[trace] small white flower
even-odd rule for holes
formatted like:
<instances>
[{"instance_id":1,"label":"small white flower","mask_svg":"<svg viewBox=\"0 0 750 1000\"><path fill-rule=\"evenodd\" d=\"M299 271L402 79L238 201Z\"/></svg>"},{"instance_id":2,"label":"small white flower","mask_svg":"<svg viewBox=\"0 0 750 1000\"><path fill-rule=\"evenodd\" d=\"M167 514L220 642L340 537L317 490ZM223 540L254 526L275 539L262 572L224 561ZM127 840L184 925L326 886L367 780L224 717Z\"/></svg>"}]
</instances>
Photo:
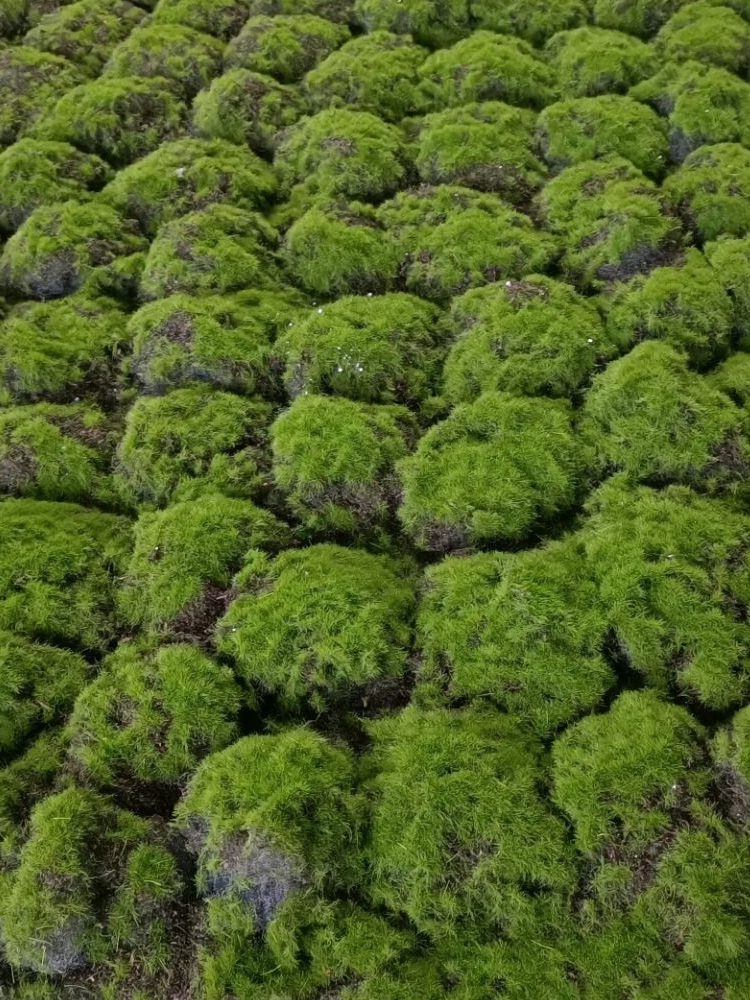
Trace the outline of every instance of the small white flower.
<instances>
[{"instance_id":1,"label":"small white flower","mask_svg":"<svg viewBox=\"0 0 750 1000\"><path fill-rule=\"evenodd\" d=\"M593 344L593 338L588 338L587 342L590 344Z\"/></svg>"},{"instance_id":2,"label":"small white flower","mask_svg":"<svg viewBox=\"0 0 750 1000\"><path fill-rule=\"evenodd\" d=\"M368 292L367 295L367 297L372 297L373 295L373 293L372 292Z\"/></svg>"},{"instance_id":3,"label":"small white flower","mask_svg":"<svg viewBox=\"0 0 750 1000\"><path fill-rule=\"evenodd\" d=\"M506 287L512 287L512 282L511 280L507 280L505 283Z\"/></svg>"}]
</instances>

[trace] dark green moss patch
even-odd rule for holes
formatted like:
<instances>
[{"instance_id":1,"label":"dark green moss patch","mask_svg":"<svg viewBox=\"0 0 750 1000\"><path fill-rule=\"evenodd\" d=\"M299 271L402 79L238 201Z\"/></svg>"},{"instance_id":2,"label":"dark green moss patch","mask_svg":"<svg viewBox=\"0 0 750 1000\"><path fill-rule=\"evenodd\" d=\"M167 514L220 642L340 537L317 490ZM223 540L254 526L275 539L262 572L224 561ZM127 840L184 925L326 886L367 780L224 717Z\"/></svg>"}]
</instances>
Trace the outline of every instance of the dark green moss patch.
<instances>
[{"instance_id":1,"label":"dark green moss patch","mask_svg":"<svg viewBox=\"0 0 750 1000\"><path fill-rule=\"evenodd\" d=\"M346 41L351 36L347 27L313 15L292 14L275 16L259 15L248 19L237 36L232 39L225 54L225 65L229 68L239 67L258 73L268 75L286 84L296 83L310 70Z\"/></svg>"},{"instance_id":2,"label":"dark green moss patch","mask_svg":"<svg viewBox=\"0 0 750 1000\"><path fill-rule=\"evenodd\" d=\"M103 76L121 78L161 78L169 81L186 97L191 97L208 85L220 72L224 47L217 39L182 25L156 23L137 28L114 49L103 70Z\"/></svg>"},{"instance_id":3,"label":"dark green moss patch","mask_svg":"<svg viewBox=\"0 0 750 1000\"><path fill-rule=\"evenodd\" d=\"M722 234L740 236L750 234L750 151L739 144L726 142L699 148L689 155L680 168L665 181L664 192L682 212L687 223L701 240L711 240Z\"/></svg>"},{"instance_id":4,"label":"dark green moss patch","mask_svg":"<svg viewBox=\"0 0 750 1000\"><path fill-rule=\"evenodd\" d=\"M10 145L18 138L39 118L55 104L61 93L81 82L82 74L74 65L63 58L21 46L0 49L0 146Z\"/></svg>"},{"instance_id":5,"label":"dark green moss patch","mask_svg":"<svg viewBox=\"0 0 750 1000\"><path fill-rule=\"evenodd\" d=\"M681 6L662 28L655 39L655 47L661 59L681 64L689 60L695 60L719 66L745 77L750 66L750 25L730 7L695 2Z\"/></svg>"},{"instance_id":6,"label":"dark green moss patch","mask_svg":"<svg viewBox=\"0 0 750 1000\"><path fill-rule=\"evenodd\" d=\"M628 88L657 71L658 63L655 51L651 46L625 33L589 26L558 33L546 44L545 51L555 70L560 90L565 97L576 98L626 92Z\"/></svg>"}]
</instances>

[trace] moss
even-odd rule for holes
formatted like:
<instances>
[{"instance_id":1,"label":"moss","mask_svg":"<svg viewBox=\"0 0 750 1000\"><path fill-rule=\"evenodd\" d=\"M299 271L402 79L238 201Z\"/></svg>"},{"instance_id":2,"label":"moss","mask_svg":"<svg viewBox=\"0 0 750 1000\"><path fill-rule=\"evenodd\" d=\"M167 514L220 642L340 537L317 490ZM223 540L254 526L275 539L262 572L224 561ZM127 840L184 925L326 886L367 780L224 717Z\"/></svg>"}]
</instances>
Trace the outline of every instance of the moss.
<instances>
[{"instance_id":1,"label":"moss","mask_svg":"<svg viewBox=\"0 0 750 1000\"><path fill-rule=\"evenodd\" d=\"M293 397L310 393L328 393L367 403L400 403L416 406L428 398L436 385L442 353L441 334L437 327L438 311L434 306L402 293L378 296L347 296L323 307L318 307L289 322L275 344L274 353L285 366L284 382L287 392Z\"/></svg>"},{"instance_id":2,"label":"moss","mask_svg":"<svg viewBox=\"0 0 750 1000\"><path fill-rule=\"evenodd\" d=\"M45 398L57 401L70 401L86 392L96 394L101 387L112 388L117 356L126 342L125 317L111 300L75 295L52 303L24 303L13 308L0 326L0 399L3 403L36 401Z\"/></svg>"},{"instance_id":3,"label":"moss","mask_svg":"<svg viewBox=\"0 0 750 1000\"><path fill-rule=\"evenodd\" d=\"M573 537L542 548L510 555L490 553L461 558L451 557L428 569L418 621L418 641L422 654L419 694L422 700L444 699L459 704L486 699L521 720L541 737L596 708L616 678L602 655L608 622L580 541Z\"/></svg>"},{"instance_id":4,"label":"moss","mask_svg":"<svg viewBox=\"0 0 750 1000\"><path fill-rule=\"evenodd\" d=\"M484 391L501 390L520 395L570 396L582 387L596 367L614 354L612 341L605 333L597 308L567 285L552 279L532 274L518 281L505 281L470 290L452 302L448 323L453 342L444 367L444 394L453 403L471 402Z\"/></svg>"},{"instance_id":5,"label":"moss","mask_svg":"<svg viewBox=\"0 0 750 1000\"><path fill-rule=\"evenodd\" d=\"M273 77L285 84L297 83L308 72L344 43L351 36L347 26L312 15L292 14L288 15L258 15L247 20L239 34L232 39L225 53L225 64L229 69L238 67Z\"/></svg>"},{"instance_id":6,"label":"moss","mask_svg":"<svg viewBox=\"0 0 750 1000\"><path fill-rule=\"evenodd\" d=\"M563 823L548 812L537 789L544 776L537 744L522 733L512 717L474 710L422 712L412 706L397 716L372 724L377 775L372 781L373 815L368 854L370 865L369 895L373 903L410 919L418 929L440 940L463 931L475 936L503 933L503 937L520 938L534 921L535 911L551 906L572 887L572 868L565 844Z\"/></svg>"},{"instance_id":7,"label":"moss","mask_svg":"<svg viewBox=\"0 0 750 1000\"><path fill-rule=\"evenodd\" d=\"M741 236L750 234L750 151L737 143L720 143L715 145L702 147L689 154L680 168L665 181L664 190L667 197L671 199L683 214L687 222L701 240L712 240L721 235Z\"/></svg>"},{"instance_id":8,"label":"moss","mask_svg":"<svg viewBox=\"0 0 750 1000\"><path fill-rule=\"evenodd\" d=\"M352 105L360 110L370 112L388 121L398 122L407 115L420 112L424 102L418 88L418 70L428 54L426 50L415 44L407 37L384 31L377 31L346 42L306 75L302 85L314 108L321 110L343 105Z\"/></svg>"},{"instance_id":9,"label":"moss","mask_svg":"<svg viewBox=\"0 0 750 1000\"><path fill-rule=\"evenodd\" d=\"M670 827L689 806L689 798L704 791L707 776L704 766L703 733L701 728L684 708L663 702L654 692L640 691L623 693L605 715L588 717L578 722L557 739L553 748L554 800L572 820L577 844L584 853L595 854L616 843L636 848L648 844Z\"/></svg>"},{"instance_id":10,"label":"moss","mask_svg":"<svg viewBox=\"0 0 750 1000\"><path fill-rule=\"evenodd\" d=\"M717 500L702 498L684 487L669 487L664 491L629 487L622 477L614 477L589 500L590 520L584 530L586 549L626 664L644 675L649 685L666 695L673 689L714 709L725 709L742 701L748 688L747 647L750 639L743 609L750 599L747 556L750 522Z\"/></svg>"},{"instance_id":11,"label":"moss","mask_svg":"<svg viewBox=\"0 0 750 1000\"><path fill-rule=\"evenodd\" d=\"M556 925L549 921L538 920L530 929L528 936L521 940L476 940L469 934L463 935L454 942L446 942L439 950L442 978L464 1000L481 1000L492 995L501 982L509 1000L529 1000L536 996L557 1000L577 1000L580 995L577 985L578 971L570 960L569 950L558 942L566 921L561 921Z\"/></svg>"},{"instance_id":12,"label":"moss","mask_svg":"<svg viewBox=\"0 0 750 1000\"><path fill-rule=\"evenodd\" d=\"M158 299L178 293L198 295L233 292L247 287L260 288L273 286L279 279L274 255L278 242L278 233L261 215L223 204L215 204L164 224L151 244L140 285L141 296L145 299Z\"/></svg>"},{"instance_id":13,"label":"moss","mask_svg":"<svg viewBox=\"0 0 750 1000\"><path fill-rule=\"evenodd\" d=\"M335 23L350 24L353 20L352 0L250 0L251 6L250 16L282 16L299 15L320 17Z\"/></svg>"},{"instance_id":14,"label":"moss","mask_svg":"<svg viewBox=\"0 0 750 1000\"><path fill-rule=\"evenodd\" d=\"M750 25L731 8L702 2L693 2L680 7L659 32L655 40L656 49L661 59L681 64L689 60L694 60L720 66L734 73L745 75L750 67Z\"/></svg>"},{"instance_id":15,"label":"moss","mask_svg":"<svg viewBox=\"0 0 750 1000\"><path fill-rule=\"evenodd\" d=\"M614 155L626 158L647 175L660 176L667 166L668 145L665 125L651 109L624 96L614 95L602 95L562 101L548 106L539 114L536 136L544 158L553 168L558 169L587 160Z\"/></svg>"},{"instance_id":16,"label":"moss","mask_svg":"<svg viewBox=\"0 0 750 1000\"><path fill-rule=\"evenodd\" d=\"M238 33L248 17L253 14L254 0L181 0L158 0L154 14L154 24L177 25L205 33L226 41Z\"/></svg>"},{"instance_id":17,"label":"moss","mask_svg":"<svg viewBox=\"0 0 750 1000\"><path fill-rule=\"evenodd\" d=\"M378 214L399 254L401 261L399 272L408 291L429 299L443 301L470 288L503 279L518 278L525 273L545 270L556 255L556 242L550 235L536 230L528 217L510 208L494 194L475 192L455 185L404 191L381 207ZM458 246L462 248L461 255L455 254Z\"/></svg>"},{"instance_id":18,"label":"moss","mask_svg":"<svg viewBox=\"0 0 750 1000\"><path fill-rule=\"evenodd\" d=\"M199 630L205 625L207 632L232 598L231 579L241 567L244 556L249 549L277 550L289 541L288 528L271 514L244 500L209 494L196 499L173 504L162 511L141 514L134 526L134 549L119 595L119 604L128 623L165 635L189 634L193 625Z\"/></svg>"},{"instance_id":19,"label":"moss","mask_svg":"<svg viewBox=\"0 0 750 1000\"><path fill-rule=\"evenodd\" d=\"M23 40L24 46L68 59L87 76L94 77L100 73L107 59L118 43L125 39L144 17L144 11L125 0L79 0L79 2L68 4L43 16L37 25L26 34Z\"/></svg>"},{"instance_id":20,"label":"moss","mask_svg":"<svg viewBox=\"0 0 750 1000\"><path fill-rule=\"evenodd\" d=\"M498 100L523 106L542 107L554 98L556 84L553 70L545 64L530 45L512 36L496 35L488 31L477 31L451 48L433 53L420 67L424 97L437 108L466 104L476 101Z\"/></svg>"},{"instance_id":21,"label":"moss","mask_svg":"<svg viewBox=\"0 0 750 1000\"><path fill-rule=\"evenodd\" d=\"M735 326L741 335L739 345L743 350L750 346L750 340L745 332L750 324L750 285L747 281L750 277L750 238L738 239L722 236L717 240L705 245L704 252L731 300L735 322Z\"/></svg>"},{"instance_id":22,"label":"moss","mask_svg":"<svg viewBox=\"0 0 750 1000\"><path fill-rule=\"evenodd\" d=\"M563 0L550 6L545 0L511 0L500 5L493 0L469 0L473 24L478 28L501 34L517 35L536 46L540 46L555 33L574 28L585 23L588 17L589 0Z\"/></svg>"},{"instance_id":23,"label":"moss","mask_svg":"<svg viewBox=\"0 0 750 1000\"><path fill-rule=\"evenodd\" d=\"M276 484L285 492L292 511L305 526L315 531L348 532L368 531L391 521L400 494L393 464L405 455L416 430L413 417L402 407L373 405L340 398L303 394L277 418L270 431Z\"/></svg>"},{"instance_id":24,"label":"moss","mask_svg":"<svg viewBox=\"0 0 750 1000\"><path fill-rule=\"evenodd\" d=\"M307 704L319 711L336 702L354 700L363 705L405 684L414 600L413 588L408 567L387 557L332 545L318 545L299 551L287 550L272 561L252 553L236 581L241 593L218 625L219 650L232 657L241 676L264 692L274 693L285 708L297 711Z\"/></svg>"},{"instance_id":25,"label":"moss","mask_svg":"<svg viewBox=\"0 0 750 1000\"><path fill-rule=\"evenodd\" d=\"M79 290L95 269L104 268L119 257L132 254L144 248L145 242L129 228L115 210L102 203L69 201L38 207L6 243L0 258L0 286L13 296L45 300L67 296Z\"/></svg>"},{"instance_id":26,"label":"moss","mask_svg":"<svg viewBox=\"0 0 750 1000\"><path fill-rule=\"evenodd\" d=\"M725 393L739 406L746 407L750 401L750 355L743 353L737 353L732 355L721 364L707 377L711 386Z\"/></svg>"},{"instance_id":27,"label":"moss","mask_svg":"<svg viewBox=\"0 0 750 1000\"><path fill-rule=\"evenodd\" d=\"M126 494L143 503L163 505L172 500L206 492L227 491L229 495L246 496L255 494L267 481L267 462L264 449L271 408L268 404L214 390L210 385L198 385L175 390L162 397L140 397L128 413L124 434L118 450L118 468Z\"/></svg>"},{"instance_id":28,"label":"moss","mask_svg":"<svg viewBox=\"0 0 750 1000\"><path fill-rule=\"evenodd\" d=\"M387 291L395 282L400 260L399 249L388 236L375 211L366 204L334 202L314 206L293 224L286 234L283 245L283 255L289 273L293 280L308 292L331 298L353 294Z\"/></svg>"},{"instance_id":29,"label":"moss","mask_svg":"<svg viewBox=\"0 0 750 1000\"><path fill-rule=\"evenodd\" d=\"M224 46L217 39L188 27L176 24L157 24L138 27L114 49L103 70L103 76L126 79L155 77L168 80L186 98L191 98L210 83L220 73Z\"/></svg>"},{"instance_id":30,"label":"moss","mask_svg":"<svg viewBox=\"0 0 750 1000\"><path fill-rule=\"evenodd\" d=\"M495 191L512 203L525 203L542 181L544 167L531 149L535 118L533 112L494 101L449 109L425 116L415 127L417 148L415 160L420 177L427 184L460 184L483 191Z\"/></svg>"},{"instance_id":31,"label":"moss","mask_svg":"<svg viewBox=\"0 0 750 1000\"><path fill-rule=\"evenodd\" d=\"M618 287L606 306L608 335L620 348L627 348L642 340L657 339L686 352L692 365L700 369L708 368L728 353L735 325L733 305L720 275L696 249L688 249L683 262L679 266L657 268L647 276L638 276L628 283Z\"/></svg>"},{"instance_id":32,"label":"moss","mask_svg":"<svg viewBox=\"0 0 750 1000\"><path fill-rule=\"evenodd\" d=\"M594 0L593 7L594 23L601 27L620 31L640 37L649 37L655 34L659 29L688 0L623 0Z\"/></svg>"},{"instance_id":33,"label":"moss","mask_svg":"<svg viewBox=\"0 0 750 1000\"><path fill-rule=\"evenodd\" d=\"M515 398L502 393L486 392L474 402L457 406L450 416L430 429L421 439L414 455L400 461L399 472L403 487L403 503L399 512L404 528L418 547L439 552L471 545L523 540L536 525L570 508L579 489L584 462L583 451L571 428L571 410L567 401Z\"/></svg>"},{"instance_id":34,"label":"moss","mask_svg":"<svg viewBox=\"0 0 750 1000\"><path fill-rule=\"evenodd\" d=\"M358 24L368 32L384 30L411 35L418 44L434 48L443 48L457 42L471 31L470 13L468 0L393 0L355 0L355 16Z\"/></svg>"},{"instance_id":35,"label":"moss","mask_svg":"<svg viewBox=\"0 0 750 1000\"><path fill-rule=\"evenodd\" d=\"M64 742L59 728L48 727L22 751L23 752L0 770L0 848L4 862L16 856L19 843L23 840L30 813L36 804L50 794L64 762ZM66 659L70 663L73 655L56 649L54 653L59 663ZM8 638L16 645L20 645L18 638ZM54 648L35 646L31 648L41 650Z\"/></svg>"},{"instance_id":36,"label":"moss","mask_svg":"<svg viewBox=\"0 0 750 1000\"><path fill-rule=\"evenodd\" d=\"M718 729L712 741L712 753L715 781L721 798L720 803L727 818L741 829L746 829L750 814L750 707L746 706L735 713L729 724Z\"/></svg>"},{"instance_id":37,"label":"moss","mask_svg":"<svg viewBox=\"0 0 750 1000\"><path fill-rule=\"evenodd\" d=\"M168 81L156 78L128 78L104 77L72 89L60 99L52 110L42 117L33 130L34 137L73 144L83 151L101 156L115 167L123 166L153 151L180 132L188 109L174 94L173 85Z\"/></svg>"},{"instance_id":38,"label":"moss","mask_svg":"<svg viewBox=\"0 0 750 1000\"><path fill-rule=\"evenodd\" d=\"M0 49L0 146L11 145L40 117L55 104L61 93L78 84L82 78L80 72L73 64L62 58L21 46Z\"/></svg>"},{"instance_id":39,"label":"moss","mask_svg":"<svg viewBox=\"0 0 750 1000\"><path fill-rule=\"evenodd\" d=\"M655 51L651 46L627 34L588 25L555 34L545 46L545 53L553 66L561 93L566 97L577 98L624 93L635 84L656 72L658 63Z\"/></svg>"},{"instance_id":40,"label":"moss","mask_svg":"<svg viewBox=\"0 0 750 1000\"><path fill-rule=\"evenodd\" d=\"M253 210L265 207L276 193L276 182L272 169L251 152L221 140L203 140L190 138L166 143L154 152L119 172L113 181L104 189L102 200L138 222L146 234L153 237L164 223L214 203L229 203L239 208Z\"/></svg>"},{"instance_id":41,"label":"moss","mask_svg":"<svg viewBox=\"0 0 750 1000\"><path fill-rule=\"evenodd\" d=\"M304 119L279 137L275 165L283 193L303 198L318 196L360 201L377 201L397 191L408 179L408 161L404 139L398 129L381 121L372 114L346 109L330 109Z\"/></svg>"},{"instance_id":42,"label":"moss","mask_svg":"<svg viewBox=\"0 0 750 1000\"><path fill-rule=\"evenodd\" d=\"M22 31L24 27L26 19L27 7L27 0L7 0L0 14L0 39L12 39Z\"/></svg>"},{"instance_id":43,"label":"moss","mask_svg":"<svg viewBox=\"0 0 750 1000\"><path fill-rule=\"evenodd\" d=\"M627 160L614 156L570 166L545 186L540 195L540 207L548 227L560 237L564 247L562 269L569 281L584 289L598 289L610 282L627 280L673 258L683 239L679 222L666 210L657 187Z\"/></svg>"},{"instance_id":44,"label":"moss","mask_svg":"<svg viewBox=\"0 0 750 1000\"><path fill-rule=\"evenodd\" d=\"M257 393L270 398L279 397L281 390L281 373L272 344L278 332L289 327L290 316L296 317L300 313L302 302L293 292L243 292L232 296L191 296L180 294L145 305L129 319L127 332L133 346L133 358L128 360L128 366L139 386L148 393L160 393L195 382L207 382L219 388L247 394Z\"/></svg>"}]
</instances>

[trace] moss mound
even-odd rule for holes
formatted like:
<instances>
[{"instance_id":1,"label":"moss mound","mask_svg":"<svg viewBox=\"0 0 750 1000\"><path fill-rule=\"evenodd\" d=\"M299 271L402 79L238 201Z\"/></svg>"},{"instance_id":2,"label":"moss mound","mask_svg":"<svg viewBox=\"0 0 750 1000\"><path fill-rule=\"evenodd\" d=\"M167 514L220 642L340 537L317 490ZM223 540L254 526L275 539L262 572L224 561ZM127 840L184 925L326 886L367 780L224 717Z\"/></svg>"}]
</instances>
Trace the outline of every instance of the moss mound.
<instances>
[{"instance_id":1,"label":"moss mound","mask_svg":"<svg viewBox=\"0 0 750 1000\"><path fill-rule=\"evenodd\" d=\"M157 78L167 80L188 99L209 85L212 79L219 74L222 62L223 46L217 39L183 25L157 23L138 27L114 49L103 69L103 76L124 79L145 78Z\"/></svg>"},{"instance_id":2,"label":"moss mound","mask_svg":"<svg viewBox=\"0 0 750 1000\"><path fill-rule=\"evenodd\" d=\"M657 71L658 65L656 53L651 46L626 33L590 26L558 32L547 43L545 51L555 70L559 88L564 97L575 98L592 97L605 94L625 93L627 89Z\"/></svg>"},{"instance_id":3,"label":"moss mound","mask_svg":"<svg viewBox=\"0 0 750 1000\"><path fill-rule=\"evenodd\" d=\"M689 154L680 168L666 180L664 187L666 194L682 212L688 224L700 240L712 240L721 235L745 236L750 232L750 213L747 207L746 190L750 190L750 152L737 143L726 142L700 148Z\"/></svg>"},{"instance_id":4,"label":"moss mound","mask_svg":"<svg viewBox=\"0 0 750 1000\"><path fill-rule=\"evenodd\" d=\"M271 76L285 84L297 83L308 72L344 43L351 36L346 26L314 15L292 14L286 15L258 15L248 19L239 33L231 41L225 53L225 64L230 68L243 68L253 72Z\"/></svg>"},{"instance_id":5,"label":"moss mound","mask_svg":"<svg viewBox=\"0 0 750 1000\"><path fill-rule=\"evenodd\" d=\"M0 48L0 95L2 99L0 106L0 145L10 145L19 138L47 111L53 107L61 93L80 83L83 75L78 67L64 58L23 46Z\"/></svg>"}]
</instances>

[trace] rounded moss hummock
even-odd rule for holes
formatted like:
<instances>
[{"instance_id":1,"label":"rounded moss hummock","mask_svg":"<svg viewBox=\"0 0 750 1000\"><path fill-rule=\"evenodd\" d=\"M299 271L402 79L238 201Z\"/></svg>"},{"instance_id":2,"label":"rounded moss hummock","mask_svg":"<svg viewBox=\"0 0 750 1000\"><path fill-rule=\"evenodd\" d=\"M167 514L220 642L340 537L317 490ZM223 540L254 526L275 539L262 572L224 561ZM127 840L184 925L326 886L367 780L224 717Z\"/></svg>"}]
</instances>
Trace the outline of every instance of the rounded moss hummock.
<instances>
[{"instance_id":1,"label":"rounded moss hummock","mask_svg":"<svg viewBox=\"0 0 750 1000\"><path fill-rule=\"evenodd\" d=\"M664 192L684 216L687 224L702 241L714 240L721 235L745 236L750 234L750 150L739 144L727 142L709 146L703 146L688 155L683 164L664 181Z\"/></svg>"},{"instance_id":2,"label":"rounded moss hummock","mask_svg":"<svg viewBox=\"0 0 750 1000\"><path fill-rule=\"evenodd\" d=\"M439 312L435 306L402 292L387 295L347 296L325 306L317 307L285 324L286 328L275 343L274 354L284 366L284 386L292 398L310 393L326 393L368 403L399 403L417 407L431 396L436 386L443 352L443 335L438 326Z\"/></svg>"},{"instance_id":3,"label":"rounded moss hummock","mask_svg":"<svg viewBox=\"0 0 750 1000\"><path fill-rule=\"evenodd\" d=\"M493 543L524 540L536 526L568 510L577 499L587 457L572 428L572 409L567 400L528 399L497 392L486 392L474 402L457 406L448 418L429 429L419 442L415 454L402 460L397 467L403 485L403 503L398 513L405 529L417 546L432 552Z\"/></svg>"},{"instance_id":4,"label":"rounded moss hummock","mask_svg":"<svg viewBox=\"0 0 750 1000\"><path fill-rule=\"evenodd\" d=\"M418 700L457 703L490 701L544 737L582 715L597 709L616 678L603 655L608 622L580 540L572 536L541 548L515 554L485 553L464 558L450 557L427 570L417 628L418 644L422 652L417 693Z\"/></svg>"},{"instance_id":5,"label":"rounded moss hummock","mask_svg":"<svg viewBox=\"0 0 750 1000\"><path fill-rule=\"evenodd\" d=\"M77 67L63 58L20 46L0 48L0 146L9 146L19 138L42 116L54 106L61 94L81 82L83 76Z\"/></svg>"},{"instance_id":6,"label":"rounded moss hummock","mask_svg":"<svg viewBox=\"0 0 750 1000\"><path fill-rule=\"evenodd\" d=\"M750 25L730 7L704 2L693 2L680 7L661 29L655 40L655 48L662 62L673 62L679 65L691 60L717 65L746 78L750 65Z\"/></svg>"},{"instance_id":7,"label":"rounded moss hummock","mask_svg":"<svg viewBox=\"0 0 750 1000\"><path fill-rule=\"evenodd\" d=\"M138 27L114 49L103 70L102 76L127 79L156 77L167 80L186 98L190 98L209 85L212 79L220 73L224 46L217 39L182 25L157 23Z\"/></svg>"},{"instance_id":8,"label":"rounded moss hummock","mask_svg":"<svg viewBox=\"0 0 750 1000\"><path fill-rule=\"evenodd\" d=\"M704 246L704 253L730 298L733 307L734 325L740 336L737 345L739 349L746 350L750 347L750 237L738 238L722 236Z\"/></svg>"},{"instance_id":9,"label":"rounded moss hummock","mask_svg":"<svg viewBox=\"0 0 750 1000\"><path fill-rule=\"evenodd\" d=\"M454 404L474 401L485 391L500 390L519 395L570 396L579 391L595 369L615 354L611 337L605 335L598 308L569 286L544 276L531 274L520 280L495 283L469 291L452 301L448 322L453 341L444 366L444 394Z\"/></svg>"},{"instance_id":10,"label":"rounded moss hummock","mask_svg":"<svg viewBox=\"0 0 750 1000\"><path fill-rule=\"evenodd\" d=\"M720 806L724 815L740 829L747 830L750 819L750 706L745 706L735 713L730 724L719 729L712 742L712 754L715 778L720 797Z\"/></svg>"},{"instance_id":11,"label":"rounded moss hummock","mask_svg":"<svg viewBox=\"0 0 750 1000\"><path fill-rule=\"evenodd\" d=\"M355 0L355 19L368 32L384 30L411 35L417 43L432 48L443 48L452 44L471 32L469 0L392 0Z\"/></svg>"},{"instance_id":12,"label":"rounded moss hummock","mask_svg":"<svg viewBox=\"0 0 750 1000\"><path fill-rule=\"evenodd\" d=\"M737 352L733 354L717 367L707 376L707 380L711 386L725 393L739 406L747 408L750 403L750 354Z\"/></svg>"},{"instance_id":13,"label":"rounded moss hummock","mask_svg":"<svg viewBox=\"0 0 750 1000\"><path fill-rule=\"evenodd\" d=\"M540 46L555 33L585 24L589 14L589 0L558 0L553 5L544 0L506 0L500 4L493 0L469 0L473 26L501 34L516 35L536 46Z\"/></svg>"},{"instance_id":14,"label":"rounded moss hummock","mask_svg":"<svg viewBox=\"0 0 750 1000\"><path fill-rule=\"evenodd\" d=\"M350 38L350 31L344 24L336 23L314 15L293 14L289 15L259 15L248 19L239 34L232 39L225 52L224 61L227 68L242 68L273 77L283 84L297 83L307 73Z\"/></svg>"},{"instance_id":15,"label":"rounded moss hummock","mask_svg":"<svg viewBox=\"0 0 750 1000\"><path fill-rule=\"evenodd\" d=\"M658 61L653 47L628 34L590 26L557 33L546 45L545 52L555 71L560 91L564 97L578 98L610 94L626 93L628 88L656 72Z\"/></svg>"},{"instance_id":16,"label":"rounded moss hummock","mask_svg":"<svg viewBox=\"0 0 750 1000\"><path fill-rule=\"evenodd\" d=\"M155 25L177 25L214 36L223 41L227 41L239 32L245 22L254 12L254 0L188 0L159 0L155 8L153 19Z\"/></svg>"},{"instance_id":17,"label":"rounded moss hummock","mask_svg":"<svg viewBox=\"0 0 750 1000\"><path fill-rule=\"evenodd\" d=\"M407 688L407 674L415 599L411 564L351 548L322 544L300 550L288 549L272 560L258 553L249 553L247 562L234 581L240 592L217 627L218 649L232 658L241 677L261 691L275 695L285 709L298 712L307 705L319 712L338 704L354 703L360 708L388 700Z\"/></svg>"},{"instance_id":18,"label":"rounded moss hummock","mask_svg":"<svg viewBox=\"0 0 750 1000\"><path fill-rule=\"evenodd\" d=\"M603 28L612 29L640 37L648 38L656 34L663 24L681 7L689 0L594 0L593 5L594 23Z\"/></svg>"},{"instance_id":19,"label":"rounded moss hummock","mask_svg":"<svg viewBox=\"0 0 750 1000\"><path fill-rule=\"evenodd\" d=\"M66 728L71 764L99 787L132 786L144 781L177 784L195 770L201 759L226 747L238 737L236 718L241 702L241 691L228 667L219 666L193 645L166 645L154 651L140 651L135 643L124 643L106 660L102 671L79 693Z\"/></svg>"}]
</instances>

